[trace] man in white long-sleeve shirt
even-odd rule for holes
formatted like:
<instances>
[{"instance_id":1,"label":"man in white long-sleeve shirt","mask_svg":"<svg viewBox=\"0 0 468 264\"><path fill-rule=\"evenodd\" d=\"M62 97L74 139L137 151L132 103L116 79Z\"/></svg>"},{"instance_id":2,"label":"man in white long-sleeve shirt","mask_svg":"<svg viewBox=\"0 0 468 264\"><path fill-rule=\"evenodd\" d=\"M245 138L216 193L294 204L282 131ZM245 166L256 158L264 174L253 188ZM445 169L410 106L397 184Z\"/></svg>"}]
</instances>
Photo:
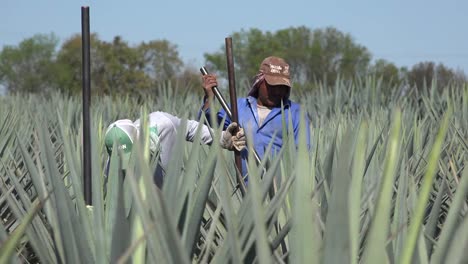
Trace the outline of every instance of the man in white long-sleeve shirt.
<instances>
[{"instance_id":1,"label":"man in white long-sleeve shirt","mask_svg":"<svg viewBox=\"0 0 468 264\"><path fill-rule=\"evenodd\" d=\"M165 112L157 112L149 114L148 126L149 128L150 150L153 154L159 151L160 166L155 170L154 181L158 187L162 187L164 172L167 168L172 156L172 152L173 148L176 144L177 134L182 121L180 118ZM110 157L115 141L122 152L122 168L125 170L131 153L134 140L138 139L141 122L139 119L134 122L128 119L121 119L113 123L107 128L105 136L105 144ZM237 123L233 123L233 125L221 133L220 146L229 150L241 150L246 146L245 137L243 129L238 129ZM205 125L193 120L187 120L185 139L190 142L194 141L199 125L202 126L200 135L202 143L210 145L213 141L212 135L212 131ZM110 158L107 163L107 167L109 166Z\"/></svg>"}]
</instances>

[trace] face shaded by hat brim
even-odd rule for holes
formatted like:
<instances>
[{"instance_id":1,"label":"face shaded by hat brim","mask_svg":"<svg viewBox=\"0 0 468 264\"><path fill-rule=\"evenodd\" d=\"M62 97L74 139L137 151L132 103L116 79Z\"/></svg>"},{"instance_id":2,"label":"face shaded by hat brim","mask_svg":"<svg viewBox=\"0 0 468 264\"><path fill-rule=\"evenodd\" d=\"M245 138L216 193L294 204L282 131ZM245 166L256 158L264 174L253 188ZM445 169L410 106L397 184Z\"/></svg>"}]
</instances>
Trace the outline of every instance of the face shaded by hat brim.
<instances>
[{"instance_id":1,"label":"face shaded by hat brim","mask_svg":"<svg viewBox=\"0 0 468 264\"><path fill-rule=\"evenodd\" d=\"M270 85L276 86L277 85L283 85L288 87L291 88L291 84L289 79L284 77L278 76L274 76L266 74L265 73L265 78L266 82Z\"/></svg>"}]
</instances>

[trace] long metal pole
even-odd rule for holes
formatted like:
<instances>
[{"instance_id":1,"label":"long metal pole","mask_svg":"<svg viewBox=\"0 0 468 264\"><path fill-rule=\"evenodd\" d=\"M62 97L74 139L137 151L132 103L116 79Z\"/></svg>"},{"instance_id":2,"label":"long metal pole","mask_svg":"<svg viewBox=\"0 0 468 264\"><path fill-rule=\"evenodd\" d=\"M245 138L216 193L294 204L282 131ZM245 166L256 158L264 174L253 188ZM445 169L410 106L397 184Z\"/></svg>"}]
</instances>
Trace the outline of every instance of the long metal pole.
<instances>
[{"instance_id":1,"label":"long metal pole","mask_svg":"<svg viewBox=\"0 0 468 264\"><path fill-rule=\"evenodd\" d=\"M221 104L221 105L230 119L231 121L232 119L232 113L229 107L221 93L219 91L217 87L216 86L212 88L212 90L214 94ZM255 159L258 164L261 164L261 162L260 158L258 154L254 148L253 154ZM205 67L201 67L200 70L203 76L208 74L208 72Z\"/></svg>"},{"instance_id":2,"label":"long metal pole","mask_svg":"<svg viewBox=\"0 0 468 264\"><path fill-rule=\"evenodd\" d=\"M90 92L90 37L89 14L89 7L83 6L81 9L82 31L82 90L83 112L83 177L84 195L84 199L87 205L92 205L92 194L91 151L90 119L90 103L91 99Z\"/></svg>"},{"instance_id":3,"label":"long metal pole","mask_svg":"<svg viewBox=\"0 0 468 264\"><path fill-rule=\"evenodd\" d=\"M232 38L228 36L225 40L225 44L227 60L228 78L229 82L230 104L231 102L232 119L230 120L239 124L238 112L236 91L235 78L234 61L233 57ZM237 184L239 185L242 195L245 195L245 186L244 181L242 175L242 164L240 152L234 149L235 163L237 168L236 172L237 178Z\"/></svg>"}]
</instances>

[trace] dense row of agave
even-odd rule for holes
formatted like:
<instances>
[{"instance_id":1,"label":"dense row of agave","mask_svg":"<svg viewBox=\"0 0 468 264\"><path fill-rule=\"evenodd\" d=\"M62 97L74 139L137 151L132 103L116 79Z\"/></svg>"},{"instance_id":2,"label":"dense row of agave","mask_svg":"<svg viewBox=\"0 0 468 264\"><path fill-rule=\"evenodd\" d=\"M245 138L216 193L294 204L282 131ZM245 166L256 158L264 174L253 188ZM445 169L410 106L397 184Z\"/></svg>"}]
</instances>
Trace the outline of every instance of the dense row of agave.
<instances>
[{"instance_id":1,"label":"dense row of agave","mask_svg":"<svg viewBox=\"0 0 468 264\"><path fill-rule=\"evenodd\" d=\"M468 150L468 87L456 87L421 89L426 92L383 95L380 83L371 78L354 85L338 82L335 87L320 87L309 93L295 92L293 96L304 106L305 114L313 120L312 150L305 149L303 127L297 150L292 138L287 139L282 153L259 164L249 163L249 186L244 198L236 188L232 154L223 150L216 143L210 146L179 140L162 190L155 189L151 176L155 158L148 154L145 137L137 143L130 168L124 176L119 169L119 157L112 157L109 178L104 177L103 168L107 157L103 144L103 132L107 124L118 118L135 118L154 110L163 110L185 117L195 118L201 99L191 95L173 96L171 87L163 86L157 98L149 99L142 105L129 98L93 98L92 116L93 206L86 206L83 197L81 158L81 98L26 96L11 96L0 98L0 164L1 188L0 263L28 261L46 263L244 263L468 263L468 231L468 171L465 167Z\"/></svg>"}]
</instances>

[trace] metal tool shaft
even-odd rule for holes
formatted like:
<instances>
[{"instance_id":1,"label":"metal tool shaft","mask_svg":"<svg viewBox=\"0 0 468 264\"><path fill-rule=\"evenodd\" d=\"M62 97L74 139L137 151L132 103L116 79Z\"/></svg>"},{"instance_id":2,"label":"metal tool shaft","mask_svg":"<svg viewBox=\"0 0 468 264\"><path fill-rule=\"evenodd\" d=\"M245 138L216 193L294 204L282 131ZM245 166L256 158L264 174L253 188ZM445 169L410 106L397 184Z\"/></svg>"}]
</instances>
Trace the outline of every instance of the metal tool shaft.
<instances>
[{"instance_id":1,"label":"metal tool shaft","mask_svg":"<svg viewBox=\"0 0 468 264\"><path fill-rule=\"evenodd\" d=\"M221 94L216 86L212 88L214 94L221 104L221 105L230 119L231 121L232 119L232 113L229 106L226 102L224 98ZM258 154L254 148L254 152L253 155L259 165L261 162L261 160ZM205 67L201 67L200 70L203 76L208 74L208 72ZM240 127L240 122L239 125Z\"/></svg>"}]
</instances>

